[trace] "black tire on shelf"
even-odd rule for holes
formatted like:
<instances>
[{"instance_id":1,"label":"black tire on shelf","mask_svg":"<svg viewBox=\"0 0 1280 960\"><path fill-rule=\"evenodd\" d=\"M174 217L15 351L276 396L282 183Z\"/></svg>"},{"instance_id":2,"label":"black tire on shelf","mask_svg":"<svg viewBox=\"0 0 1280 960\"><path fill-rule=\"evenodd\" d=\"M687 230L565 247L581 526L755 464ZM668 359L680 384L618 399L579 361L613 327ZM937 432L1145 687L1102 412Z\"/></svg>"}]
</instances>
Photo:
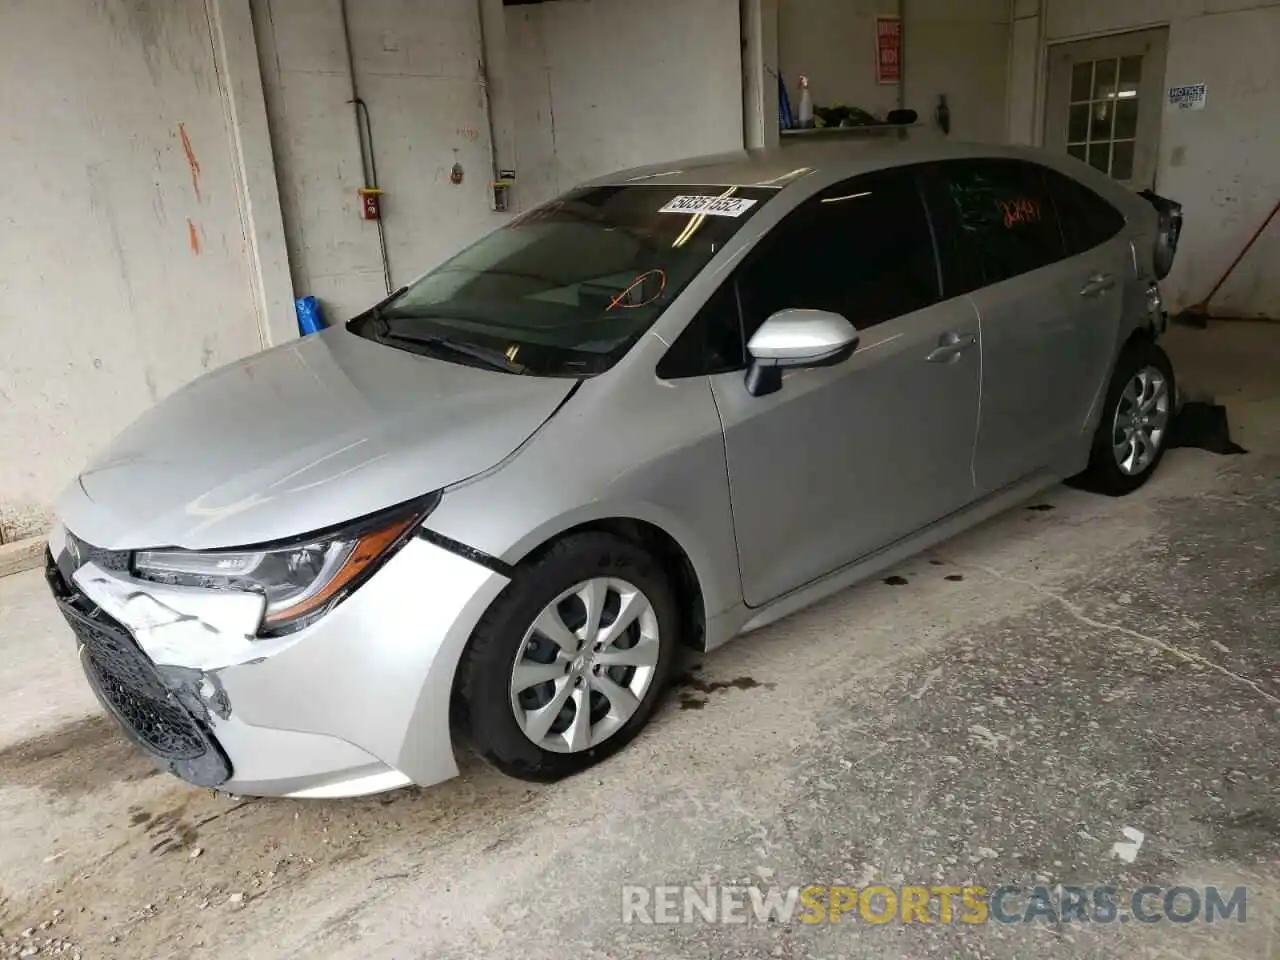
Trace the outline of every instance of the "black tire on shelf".
<instances>
[{"instance_id":1,"label":"black tire on shelf","mask_svg":"<svg viewBox=\"0 0 1280 960\"><path fill-rule=\"evenodd\" d=\"M602 761L627 745L644 727L667 688L679 645L680 620L668 577L657 560L637 544L607 532L588 531L567 536L519 569L514 579L490 607L474 631L461 661L455 688L461 709L459 718L478 754L504 773L523 780L549 782L570 776ZM654 676L637 709L622 727L594 747L573 754L544 750L526 736L514 714L510 692L512 672L523 649L525 635L542 610L563 592L594 577L617 577L639 588L649 600L658 624L659 650Z\"/></svg>"},{"instance_id":2,"label":"black tire on shelf","mask_svg":"<svg viewBox=\"0 0 1280 960\"><path fill-rule=\"evenodd\" d=\"M1174 371L1166 353L1157 343L1145 338L1136 338L1125 345L1117 361L1106 395L1102 416L1093 440L1089 463L1085 471L1072 479L1073 484L1089 491L1110 496L1124 496L1138 489L1150 479L1163 459L1176 410L1177 389ZM1120 468L1112 449L1112 437L1117 409L1126 386L1139 372L1148 367L1154 367L1164 376L1169 394L1169 419L1154 458L1140 473L1128 474Z\"/></svg>"}]
</instances>

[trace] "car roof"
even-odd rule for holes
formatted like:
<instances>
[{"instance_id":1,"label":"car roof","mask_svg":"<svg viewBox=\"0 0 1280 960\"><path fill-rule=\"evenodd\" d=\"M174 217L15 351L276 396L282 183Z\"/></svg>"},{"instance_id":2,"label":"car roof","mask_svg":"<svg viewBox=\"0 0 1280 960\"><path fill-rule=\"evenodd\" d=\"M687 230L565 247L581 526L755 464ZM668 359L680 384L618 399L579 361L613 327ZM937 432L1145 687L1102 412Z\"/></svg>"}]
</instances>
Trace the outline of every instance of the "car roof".
<instances>
[{"instance_id":1,"label":"car roof","mask_svg":"<svg viewBox=\"0 0 1280 960\"><path fill-rule=\"evenodd\" d=\"M959 142L915 136L904 139L884 134L870 137L851 133L795 142L788 137L777 148L746 150L674 160L618 171L592 180L588 185L649 184L755 186L782 188L824 174L850 176L876 169L937 160L972 157L1015 157L1046 162L1046 153L1039 149Z\"/></svg>"}]
</instances>

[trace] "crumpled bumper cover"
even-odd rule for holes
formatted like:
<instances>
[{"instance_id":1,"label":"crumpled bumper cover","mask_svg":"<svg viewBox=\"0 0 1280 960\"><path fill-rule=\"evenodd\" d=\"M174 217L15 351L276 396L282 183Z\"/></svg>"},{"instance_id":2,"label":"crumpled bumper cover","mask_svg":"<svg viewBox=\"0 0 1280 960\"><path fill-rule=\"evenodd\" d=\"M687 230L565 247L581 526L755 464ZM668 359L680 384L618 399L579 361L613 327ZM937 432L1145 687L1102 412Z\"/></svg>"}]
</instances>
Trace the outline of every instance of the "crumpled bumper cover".
<instances>
[{"instance_id":1,"label":"crumpled bumper cover","mask_svg":"<svg viewBox=\"0 0 1280 960\"><path fill-rule=\"evenodd\" d=\"M192 783L248 796L335 797L372 793L413 783L426 786L457 775L448 721L454 671L475 623L509 580L503 575L418 537L410 541L352 596L316 623L289 636L257 639L262 599L243 594L167 586L133 579L127 572L89 561L67 576L56 561L63 531L50 537L49 583L77 638L86 675L107 710L131 738L163 768Z\"/></svg>"},{"instance_id":2,"label":"crumpled bumper cover","mask_svg":"<svg viewBox=\"0 0 1280 960\"><path fill-rule=\"evenodd\" d=\"M230 760L212 733L207 703L199 696L199 673L188 669L157 667L146 657L126 628L66 582L49 553L46 558L46 576L55 600L76 637L82 666L96 697L130 739L172 774L199 786L219 787L233 776Z\"/></svg>"}]
</instances>

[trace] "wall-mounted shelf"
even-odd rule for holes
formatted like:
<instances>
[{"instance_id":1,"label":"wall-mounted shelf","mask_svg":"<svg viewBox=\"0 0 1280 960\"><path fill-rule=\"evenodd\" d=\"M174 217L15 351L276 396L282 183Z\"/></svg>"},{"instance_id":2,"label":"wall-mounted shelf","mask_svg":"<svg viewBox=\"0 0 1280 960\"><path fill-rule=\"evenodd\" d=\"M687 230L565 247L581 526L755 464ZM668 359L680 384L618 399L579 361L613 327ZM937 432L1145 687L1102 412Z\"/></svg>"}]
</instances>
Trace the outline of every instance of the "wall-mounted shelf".
<instances>
[{"instance_id":1,"label":"wall-mounted shelf","mask_svg":"<svg viewBox=\"0 0 1280 960\"><path fill-rule=\"evenodd\" d=\"M841 127L802 128L781 130L780 135L785 138L833 138L846 136L869 135L877 135L892 131L907 130L923 126L920 122L909 124L883 123Z\"/></svg>"}]
</instances>

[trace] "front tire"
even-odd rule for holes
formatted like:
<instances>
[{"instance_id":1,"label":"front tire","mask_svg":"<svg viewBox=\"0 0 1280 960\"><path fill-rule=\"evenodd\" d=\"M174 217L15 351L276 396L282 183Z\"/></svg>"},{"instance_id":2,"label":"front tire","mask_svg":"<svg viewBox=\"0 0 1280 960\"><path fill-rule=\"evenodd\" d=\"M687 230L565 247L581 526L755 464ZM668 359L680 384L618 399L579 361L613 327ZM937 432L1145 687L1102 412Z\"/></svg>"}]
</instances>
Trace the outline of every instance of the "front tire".
<instances>
[{"instance_id":1,"label":"front tire","mask_svg":"<svg viewBox=\"0 0 1280 960\"><path fill-rule=\"evenodd\" d=\"M460 665L457 692L471 740L483 757L508 775L531 781L554 781L581 771L622 749L649 720L668 683L678 646L679 619L670 583L658 562L642 548L610 533L590 532L567 536L521 569L478 624Z\"/></svg>"},{"instance_id":2,"label":"front tire","mask_svg":"<svg viewBox=\"0 0 1280 960\"><path fill-rule=\"evenodd\" d=\"M1164 455L1175 410L1176 384L1174 372L1167 354L1154 341L1140 339L1129 342L1122 350L1109 385L1102 416L1094 438L1088 468L1074 480L1084 489L1110 496L1123 496L1141 487L1153 475Z\"/></svg>"}]
</instances>

